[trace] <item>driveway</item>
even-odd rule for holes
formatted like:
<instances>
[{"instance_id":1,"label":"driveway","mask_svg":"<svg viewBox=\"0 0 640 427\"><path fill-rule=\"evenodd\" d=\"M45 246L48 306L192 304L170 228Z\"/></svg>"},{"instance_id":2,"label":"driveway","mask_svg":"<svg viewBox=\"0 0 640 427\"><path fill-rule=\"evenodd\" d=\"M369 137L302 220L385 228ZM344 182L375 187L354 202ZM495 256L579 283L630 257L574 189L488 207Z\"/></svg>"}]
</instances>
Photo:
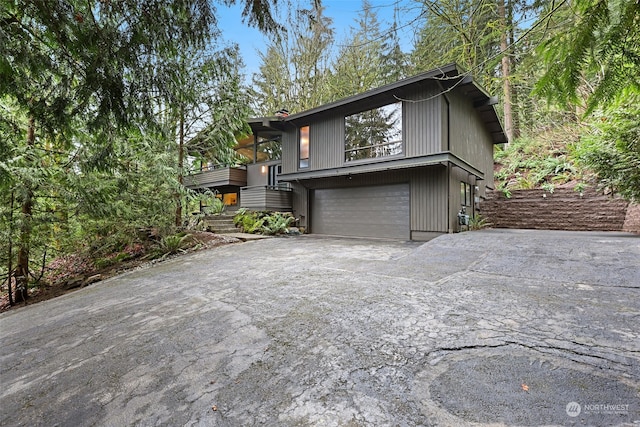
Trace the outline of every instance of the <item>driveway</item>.
<instances>
[{"instance_id":1,"label":"driveway","mask_svg":"<svg viewBox=\"0 0 640 427\"><path fill-rule=\"evenodd\" d=\"M189 255L101 282L69 295L0 315L0 425L90 426L94 425L317 426L610 425L640 425L640 238L626 234L490 230L442 236L422 245L416 243L315 237L279 238L236 244Z\"/></svg>"}]
</instances>

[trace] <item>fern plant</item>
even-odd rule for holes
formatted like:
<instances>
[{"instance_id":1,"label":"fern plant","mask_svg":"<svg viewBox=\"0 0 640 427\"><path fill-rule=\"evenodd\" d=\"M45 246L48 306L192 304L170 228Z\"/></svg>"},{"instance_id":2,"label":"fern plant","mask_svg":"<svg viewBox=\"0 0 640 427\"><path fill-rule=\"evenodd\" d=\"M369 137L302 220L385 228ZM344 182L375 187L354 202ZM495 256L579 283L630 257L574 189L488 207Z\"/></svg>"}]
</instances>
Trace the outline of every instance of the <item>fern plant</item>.
<instances>
[{"instance_id":1,"label":"fern plant","mask_svg":"<svg viewBox=\"0 0 640 427\"><path fill-rule=\"evenodd\" d=\"M173 254L181 252L187 241L191 236L190 234L175 234L163 237L160 242L160 248L164 254Z\"/></svg>"},{"instance_id":2,"label":"fern plant","mask_svg":"<svg viewBox=\"0 0 640 427\"><path fill-rule=\"evenodd\" d=\"M488 221L486 218L479 214L474 214L469 220L469 229L472 230L479 230L484 228L488 226Z\"/></svg>"},{"instance_id":3,"label":"fern plant","mask_svg":"<svg viewBox=\"0 0 640 427\"><path fill-rule=\"evenodd\" d=\"M288 227L296 220L292 216L288 214L283 214L277 212L268 217L266 224L262 226L262 234L269 235L273 235L286 233L288 231Z\"/></svg>"},{"instance_id":4,"label":"fern plant","mask_svg":"<svg viewBox=\"0 0 640 427\"><path fill-rule=\"evenodd\" d=\"M501 182L496 188L496 190L501 192L505 198L510 199L512 196L511 190L509 189L508 184L507 182Z\"/></svg>"},{"instance_id":5,"label":"fern plant","mask_svg":"<svg viewBox=\"0 0 640 427\"><path fill-rule=\"evenodd\" d=\"M226 206L222 200L218 198L214 198L210 207L208 207L207 212L214 215L220 215L225 212Z\"/></svg>"},{"instance_id":6,"label":"fern plant","mask_svg":"<svg viewBox=\"0 0 640 427\"><path fill-rule=\"evenodd\" d=\"M242 228L245 233L258 233L266 235L273 235L287 233L289 226L295 222L295 218L290 213L274 212L261 212L249 211L245 209L241 209L234 217L234 221L235 225Z\"/></svg>"}]
</instances>

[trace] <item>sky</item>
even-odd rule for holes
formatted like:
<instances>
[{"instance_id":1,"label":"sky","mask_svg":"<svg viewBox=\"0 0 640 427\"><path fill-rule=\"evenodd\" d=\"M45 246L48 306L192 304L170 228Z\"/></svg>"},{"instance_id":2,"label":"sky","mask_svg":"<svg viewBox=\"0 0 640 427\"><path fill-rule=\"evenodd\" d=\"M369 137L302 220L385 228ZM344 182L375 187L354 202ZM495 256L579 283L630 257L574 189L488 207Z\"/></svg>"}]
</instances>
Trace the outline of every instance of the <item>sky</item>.
<instances>
[{"instance_id":1,"label":"sky","mask_svg":"<svg viewBox=\"0 0 640 427\"><path fill-rule=\"evenodd\" d=\"M260 61L257 52L266 50L269 39L256 29L243 24L241 16L242 6L238 4L232 7L218 6L218 25L226 42L238 43L245 66L245 73L249 81L252 74L259 71ZM336 44L340 43L349 35L350 27L357 27L358 12L362 9L362 0L322 0L322 4L325 8L325 15L333 20ZM376 11L382 28L388 27L392 24L395 4L399 4L399 25L406 24L414 21L418 13L413 1L407 0L370 0L370 4ZM407 25L398 32L402 49L406 52L411 50L414 40L415 25ZM291 7L309 8L310 1L290 0ZM278 2L278 10L282 16L287 15L283 9L285 3Z\"/></svg>"}]
</instances>

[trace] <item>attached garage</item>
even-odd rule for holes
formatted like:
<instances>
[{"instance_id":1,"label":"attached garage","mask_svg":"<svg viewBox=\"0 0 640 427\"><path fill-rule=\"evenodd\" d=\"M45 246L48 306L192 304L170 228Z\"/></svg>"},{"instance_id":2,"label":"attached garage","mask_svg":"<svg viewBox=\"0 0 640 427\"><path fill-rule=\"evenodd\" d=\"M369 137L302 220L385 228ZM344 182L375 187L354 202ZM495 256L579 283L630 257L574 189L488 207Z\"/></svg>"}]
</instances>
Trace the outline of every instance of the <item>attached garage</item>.
<instances>
[{"instance_id":1,"label":"attached garage","mask_svg":"<svg viewBox=\"0 0 640 427\"><path fill-rule=\"evenodd\" d=\"M408 183L401 184L322 189L312 190L311 201L311 233L318 234L403 239L410 240L410 187Z\"/></svg>"}]
</instances>

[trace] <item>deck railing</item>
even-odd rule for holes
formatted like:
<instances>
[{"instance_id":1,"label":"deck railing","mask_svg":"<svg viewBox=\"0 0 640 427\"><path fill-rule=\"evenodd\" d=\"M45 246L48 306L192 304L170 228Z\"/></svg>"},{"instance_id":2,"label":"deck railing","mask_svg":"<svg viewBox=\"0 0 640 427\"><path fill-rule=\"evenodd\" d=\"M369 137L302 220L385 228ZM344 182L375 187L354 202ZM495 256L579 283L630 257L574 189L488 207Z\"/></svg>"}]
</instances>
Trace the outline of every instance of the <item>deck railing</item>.
<instances>
[{"instance_id":1,"label":"deck railing","mask_svg":"<svg viewBox=\"0 0 640 427\"><path fill-rule=\"evenodd\" d=\"M291 211L292 207L292 190L288 183L284 183L277 185L267 185L242 187L240 194L240 206L248 209L255 210L282 211Z\"/></svg>"},{"instance_id":2,"label":"deck railing","mask_svg":"<svg viewBox=\"0 0 640 427\"><path fill-rule=\"evenodd\" d=\"M184 179L184 185L189 188L205 188L228 185L243 186L247 184L247 172L246 167L226 167L222 168L213 168L203 171L198 171L185 176Z\"/></svg>"}]
</instances>

